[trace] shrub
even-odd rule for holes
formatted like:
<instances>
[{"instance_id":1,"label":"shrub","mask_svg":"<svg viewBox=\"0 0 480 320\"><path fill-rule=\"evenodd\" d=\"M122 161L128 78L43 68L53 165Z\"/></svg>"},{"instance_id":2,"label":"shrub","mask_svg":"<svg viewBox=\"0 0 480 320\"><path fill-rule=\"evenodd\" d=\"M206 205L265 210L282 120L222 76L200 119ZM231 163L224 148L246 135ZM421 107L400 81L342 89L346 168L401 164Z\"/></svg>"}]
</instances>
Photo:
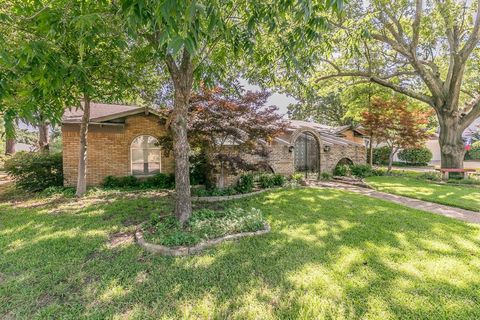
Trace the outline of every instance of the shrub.
<instances>
[{"instance_id":1,"label":"shrub","mask_svg":"<svg viewBox=\"0 0 480 320\"><path fill-rule=\"evenodd\" d=\"M358 178L365 178L373 175L372 168L370 165L366 164L357 164L359 165L354 165L350 166L350 170L352 175Z\"/></svg>"},{"instance_id":2,"label":"shrub","mask_svg":"<svg viewBox=\"0 0 480 320\"><path fill-rule=\"evenodd\" d=\"M126 176L120 177L110 176L106 176L102 184L104 187L109 188L116 188L135 187L139 187L140 183L137 177L133 176Z\"/></svg>"},{"instance_id":3,"label":"shrub","mask_svg":"<svg viewBox=\"0 0 480 320\"><path fill-rule=\"evenodd\" d=\"M252 192L254 185L254 176L251 174L242 174L239 178L235 186L235 190L240 193L247 193Z\"/></svg>"},{"instance_id":4,"label":"shrub","mask_svg":"<svg viewBox=\"0 0 480 320\"><path fill-rule=\"evenodd\" d=\"M27 191L40 191L50 187L59 186L63 186L63 168L62 153L57 153L49 154L26 152L18 152L5 161L4 166L5 171L14 179L16 186Z\"/></svg>"},{"instance_id":5,"label":"shrub","mask_svg":"<svg viewBox=\"0 0 480 320\"><path fill-rule=\"evenodd\" d=\"M264 189L271 188L275 186L274 174L260 174L262 175L258 176L258 182L261 188Z\"/></svg>"},{"instance_id":6,"label":"shrub","mask_svg":"<svg viewBox=\"0 0 480 320\"><path fill-rule=\"evenodd\" d=\"M379 165L384 165L388 164L389 160L389 156L391 151L391 148L387 146L382 147L376 148L373 151L373 163Z\"/></svg>"},{"instance_id":7,"label":"shrub","mask_svg":"<svg viewBox=\"0 0 480 320\"><path fill-rule=\"evenodd\" d=\"M285 176L284 176L280 174L274 174L273 178L274 186L283 186L286 180Z\"/></svg>"},{"instance_id":8,"label":"shrub","mask_svg":"<svg viewBox=\"0 0 480 320\"><path fill-rule=\"evenodd\" d=\"M467 153L465 157L465 160L480 160L480 141L477 141L472 144L471 148Z\"/></svg>"},{"instance_id":9,"label":"shrub","mask_svg":"<svg viewBox=\"0 0 480 320\"><path fill-rule=\"evenodd\" d=\"M294 173L293 175L292 173L291 180L295 180L297 183L301 181L303 178L304 180L305 174L303 173Z\"/></svg>"},{"instance_id":10,"label":"shrub","mask_svg":"<svg viewBox=\"0 0 480 320\"><path fill-rule=\"evenodd\" d=\"M343 164L345 165L337 165L334 170L334 175L337 176L349 176L351 173L350 167L351 166Z\"/></svg>"},{"instance_id":11,"label":"shrub","mask_svg":"<svg viewBox=\"0 0 480 320\"><path fill-rule=\"evenodd\" d=\"M331 179L331 175L327 172L321 172L320 175L320 179L323 180L329 180Z\"/></svg>"},{"instance_id":12,"label":"shrub","mask_svg":"<svg viewBox=\"0 0 480 320\"><path fill-rule=\"evenodd\" d=\"M422 148L414 148L404 149L400 151L399 150L398 157L399 159L404 161L410 164L423 165L424 165L428 164L431 160L433 155L429 149L424 147L420 147Z\"/></svg>"},{"instance_id":13,"label":"shrub","mask_svg":"<svg viewBox=\"0 0 480 320\"><path fill-rule=\"evenodd\" d=\"M441 174L438 172L425 172L417 176L418 179L423 180L437 181L441 181Z\"/></svg>"},{"instance_id":14,"label":"shrub","mask_svg":"<svg viewBox=\"0 0 480 320\"><path fill-rule=\"evenodd\" d=\"M175 186L175 178L174 174L170 174L158 173L154 175L154 176L146 178L145 180L141 182L141 187L152 188L169 189L173 189Z\"/></svg>"}]
</instances>

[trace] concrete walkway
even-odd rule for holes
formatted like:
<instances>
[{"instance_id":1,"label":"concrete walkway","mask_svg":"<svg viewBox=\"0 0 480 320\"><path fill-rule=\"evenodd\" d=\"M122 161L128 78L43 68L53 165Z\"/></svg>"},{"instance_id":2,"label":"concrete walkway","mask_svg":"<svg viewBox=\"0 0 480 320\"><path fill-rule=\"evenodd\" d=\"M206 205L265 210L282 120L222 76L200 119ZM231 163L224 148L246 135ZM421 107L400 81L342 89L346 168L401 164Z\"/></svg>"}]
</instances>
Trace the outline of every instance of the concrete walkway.
<instances>
[{"instance_id":1,"label":"concrete walkway","mask_svg":"<svg viewBox=\"0 0 480 320\"><path fill-rule=\"evenodd\" d=\"M371 197L389 201L412 208L425 211L472 223L480 224L480 212L477 212L449 206L429 202L392 194L376 191L374 190L332 181L319 181L311 184L313 186L332 188L344 190L362 194Z\"/></svg>"}]
</instances>

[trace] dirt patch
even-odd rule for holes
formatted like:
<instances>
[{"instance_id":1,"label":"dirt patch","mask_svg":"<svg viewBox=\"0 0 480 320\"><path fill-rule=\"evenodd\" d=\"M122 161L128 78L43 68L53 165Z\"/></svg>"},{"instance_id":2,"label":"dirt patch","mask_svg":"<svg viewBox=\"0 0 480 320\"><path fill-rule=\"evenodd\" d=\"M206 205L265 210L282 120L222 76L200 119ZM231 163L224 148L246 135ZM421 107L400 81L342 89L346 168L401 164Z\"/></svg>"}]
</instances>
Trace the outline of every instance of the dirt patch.
<instances>
[{"instance_id":1,"label":"dirt patch","mask_svg":"<svg viewBox=\"0 0 480 320\"><path fill-rule=\"evenodd\" d=\"M55 299L54 297L46 293L44 294L43 294L36 300L36 304L38 308L42 308L47 306L51 304Z\"/></svg>"},{"instance_id":2,"label":"dirt patch","mask_svg":"<svg viewBox=\"0 0 480 320\"><path fill-rule=\"evenodd\" d=\"M111 249L114 248L127 244L133 244L134 242L134 234L132 233L124 232L120 232L111 235L109 240L107 244L107 247Z\"/></svg>"}]
</instances>

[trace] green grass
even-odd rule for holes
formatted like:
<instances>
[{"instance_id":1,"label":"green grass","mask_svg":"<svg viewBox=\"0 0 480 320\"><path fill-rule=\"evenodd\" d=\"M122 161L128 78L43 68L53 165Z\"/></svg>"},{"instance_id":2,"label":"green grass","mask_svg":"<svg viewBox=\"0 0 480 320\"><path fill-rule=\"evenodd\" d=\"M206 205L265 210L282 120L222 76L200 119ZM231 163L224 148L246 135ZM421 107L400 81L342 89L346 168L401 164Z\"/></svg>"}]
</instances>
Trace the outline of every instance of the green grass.
<instances>
[{"instance_id":1,"label":"green grass","mask_svg":"<svg viewBox=\"0 0 480 320\"><path fill-rule=\"evenodd\" d=\"M418 179L408 177L386 176L379 176L366 178L366 182L377 190L423 200L476 211L480 211L480 189L466 186L456 185L443 185Z\"/></svg>"},{"instance_id":2,"label":"green grass","mask_svg":"<svg viewBox=\"0 0 480 320\"><path fill-rule=\"evenodd\" d=\"M128 235L140 221L147 220L152 212L164 213L172 209L171 199L155 192L132 193L93 193L83 200L53 197L0 204L0 318L112 319L196 319L334 319L480 319L480 227L359 195L331 189L291 189L271 192L237 202L213 206L257 207L262 210L273 230L267 235L224 243L199 255L180 258L156 256L145 252L133 243Z\"/></svg>"}]
</instances>

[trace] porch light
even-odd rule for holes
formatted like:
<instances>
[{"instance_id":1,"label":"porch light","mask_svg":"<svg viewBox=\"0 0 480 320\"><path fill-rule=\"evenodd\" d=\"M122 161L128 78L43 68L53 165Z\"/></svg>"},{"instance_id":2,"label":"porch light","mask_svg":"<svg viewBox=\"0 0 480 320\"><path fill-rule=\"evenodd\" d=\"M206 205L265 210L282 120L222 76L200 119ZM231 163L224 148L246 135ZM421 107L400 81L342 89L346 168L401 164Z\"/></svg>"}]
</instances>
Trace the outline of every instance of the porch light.
<instances>
[{"instance_id":1,"label":"porch light","mask_svg":"<svg viewBox=\"0 0 480 320\"><path fill-rule=\"evenodd\" d=\"M292 145L288 147L288 150L291 154L293 152L295 147Z\"/></svg>"},{"instance_id":2,"label":"porch light","mask_svg":"<svg viewBox=\"0 0 480 320\"><path fill-rule=\"evenodd\" d=\"M323 149L325 153L328 153L330 150L330 146L326 145L325 145Z\"/></svg>"}]
</instances>

